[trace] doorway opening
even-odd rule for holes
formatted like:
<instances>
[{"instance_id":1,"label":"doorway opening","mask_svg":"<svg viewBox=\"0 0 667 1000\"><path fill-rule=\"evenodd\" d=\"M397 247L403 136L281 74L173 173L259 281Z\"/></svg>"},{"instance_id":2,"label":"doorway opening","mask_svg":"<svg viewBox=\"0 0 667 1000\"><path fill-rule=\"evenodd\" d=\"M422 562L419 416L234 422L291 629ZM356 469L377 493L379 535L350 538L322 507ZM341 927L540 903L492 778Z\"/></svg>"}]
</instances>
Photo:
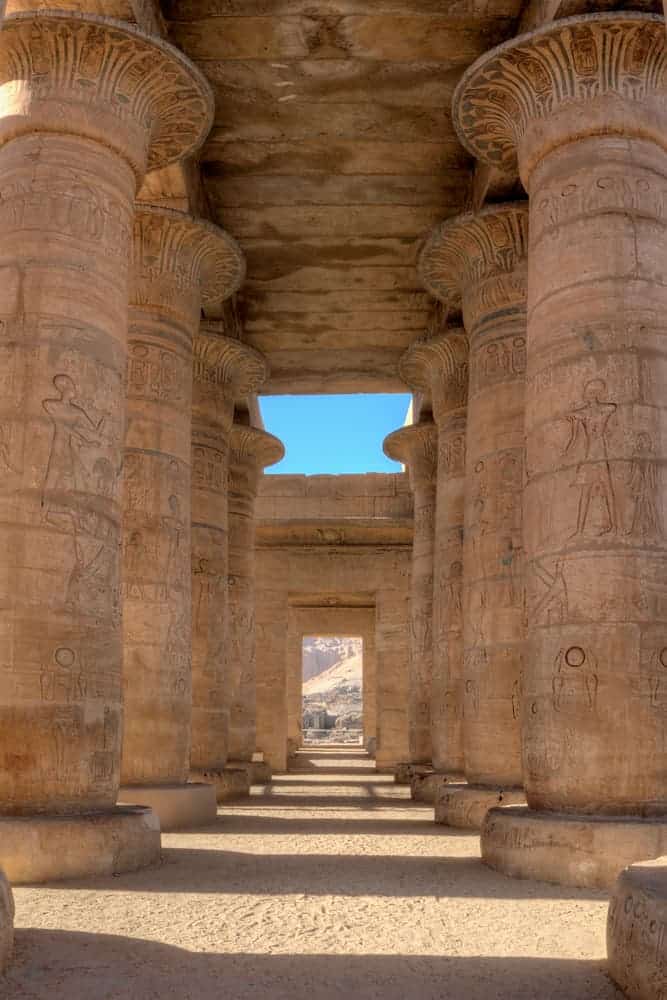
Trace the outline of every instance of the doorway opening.
<instances>
[{"instance_id":1,"label":"doorway opening","mask_svg":"<svg viewBox=\"0 0 667 1000\"><path fill-rule=\"evenodd\" d=\"M302 738L304 747L339 745L361 746L363 742L364 723L363 714L363 639L359 636L327 636L307 635L302 638Z\"/></svg>"}]
</instances>

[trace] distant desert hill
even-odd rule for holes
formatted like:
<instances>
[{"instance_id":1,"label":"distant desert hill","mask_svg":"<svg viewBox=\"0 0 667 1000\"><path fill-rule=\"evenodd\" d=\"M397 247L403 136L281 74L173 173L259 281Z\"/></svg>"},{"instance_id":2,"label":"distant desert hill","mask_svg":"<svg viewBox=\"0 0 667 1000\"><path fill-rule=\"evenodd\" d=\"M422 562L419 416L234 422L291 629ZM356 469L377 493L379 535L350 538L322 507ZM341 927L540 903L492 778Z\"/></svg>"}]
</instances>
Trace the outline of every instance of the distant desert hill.
<instances>
[{"instance_id":1,"label":"distant desert hill","mask_svg":"<svg viewBox=\"0 0 667 1000\"><path fill-rule=\"evenodd\" d=\"M303 686L303 693L305 697L318 696L323 696L341 687L355 687L360 689L362 684L362 653L360 649L352 655L338 661L315 676L306 681Z\"/></svg>"},{"instance_id":2,"label":"distant desert hill","mask_svg":"<svg viewBox=\"0 0 667 1000\"><path fill-rule=\"evenodd\" d=\"M361 638L331 637L322 637L313 636L303 638L303 679L307 682L346 658L352 653L361 655L362 643Z\"/></svg>"}]
</instances>

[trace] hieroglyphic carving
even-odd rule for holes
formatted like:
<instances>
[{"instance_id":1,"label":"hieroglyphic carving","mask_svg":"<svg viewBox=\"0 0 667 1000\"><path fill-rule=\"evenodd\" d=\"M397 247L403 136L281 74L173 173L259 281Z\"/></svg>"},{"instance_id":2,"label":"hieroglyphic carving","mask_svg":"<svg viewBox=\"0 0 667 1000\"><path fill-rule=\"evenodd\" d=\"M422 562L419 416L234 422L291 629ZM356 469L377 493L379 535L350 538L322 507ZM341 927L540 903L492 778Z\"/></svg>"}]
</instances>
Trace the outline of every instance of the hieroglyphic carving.
<instances>
[{"instance_id":1,"label":"hieroglyphic carving","mask_svg":"<svg viewBox=\"0 0 667 1000\"><path fill-rule=\"evenodd\" d=\"M128 24L124 26L104 18L52 10L47 12L12 15L4 19L3 50L0 56L0 84L5 86L17 80L29 81L33 119L40 114L40 102L62 102L62 106L74 109L85 106L89 122L94 122L98 114L107 120L113 115L121 137L128 131L151 138L147 169L155 169L196 151L210 129L213 107L210 89L202 74L175 48L158 38L150 38ZM131 153L143 159L146 151L134 148ZM136 165L143 175L147 163L141 162Z\"/></svg>"},{"instance_id":2,"label":"hieroglyphic carving","mask_svg":"<svg viewBox=\"0 0 667 1000\"><path fill-rule=\"evenodd\" d=\"M227 456L220 449L207 446L195 445L192 450L192 487L223 494L227 489Z\"/></svg>"},{"instance_id":3,"label":"hieroglyphic carving","mask_svg":"<svg viewBox=\"0 0 667 1000\"><path fill-rule=\"evenodd\" d=\"M553 706L556 712L575 715L588 712L594 713L596 708L599 680L596 672L597 664L595 656L581 646L574 645L566 649L559 650L554 664L555 668L552 684Z\"/></svg>"},{"instance_id":4,"label":"hieroglyphic carving","mask_svg":"<svg viewBox=\"0 0 667 1000\"><path fill-rule=\"evenodd\" d=\"M187 367L181 355L175 352L133 337L129 345L128 354L128 395L135 398L166 402L176 406L189 405L188 378Z\"/></svg>"},{"instance_id":5,"label":"hieroglyphic carving","mask_svg":"<svg viewBox=\"0 0 667 1000\"><path fill-rule=\"evenodd\" d=\"M631 523L626 530L626 534L639 537L645 541L656 541L664 539L664 532L661 514L658 504L659 486L659 470L655 457L655 450L650 435L641 431L637 436L627 484L632 501Z\"/></svg>"},{"instance_id":6,"label":"hieroglyphic carving","mask_svg":"<svg viewBox=\"0 0 667 1000\"><path fill-rule=\"evenodd\" d=\"M577 466L575 478L572 485L580 489L576 529L573 536L581 535L589 531L599 535L615 532L618 526L616 508L616 501L609 463L607 437L609 424L617 409L617 405L605 399L606 383L601 379L592 379L585 384L583 391L583 403L572 410L567 419L571 427L570 435L564 450L564 455L580 450L581 460ZM591 504L596 506L598 510L592 511Z\"/></svg>"},{"instance_id":7,"label":"hieroglyphic carving","mask_svg":"<svg viewBox=\"0 0 667 1000\"><path fill-rule=\"evenodd\" d=\"M399 375L412 388L431 391L435 421L439 423L451 412L466 407L468 391L468 358L469 348L467 335L461 327L452 327L429 339L416 341L402 356L399 363Z\"/></svg>"},{"instance_id":8,"label":"hieroglyphic carving","mask_svg":"<svg viewBox=\"0 0 667 1000\"><path fill-rule=\"evenodd\" d=\"M612 95L646 108L664 85L667 57L662 19L649 15L614 12L558 21L499 46L477 60L462 77L453 98L453 121L462 142L474 156L510 172L516 169L516 148L532 121L554 117L561 108ZM582 134L597 127L598 118L581 116L572 119L574 130Z\"/></svg>"}]
</instances>

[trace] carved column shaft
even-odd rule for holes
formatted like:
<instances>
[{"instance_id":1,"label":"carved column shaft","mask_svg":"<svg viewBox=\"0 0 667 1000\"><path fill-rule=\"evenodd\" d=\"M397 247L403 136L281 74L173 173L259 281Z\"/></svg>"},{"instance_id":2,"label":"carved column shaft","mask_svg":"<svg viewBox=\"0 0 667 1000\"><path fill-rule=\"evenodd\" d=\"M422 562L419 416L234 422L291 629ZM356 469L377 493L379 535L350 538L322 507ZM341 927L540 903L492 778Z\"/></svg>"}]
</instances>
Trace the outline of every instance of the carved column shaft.
<instances>
[{"instance_id":1,"label":"carved column shaft","mask_svg":"<svg viewBox=\"0 0 667 1000\"><path fill-rule=\"evenodd\" d=\"M421 258L421 275L440 295L461 296L464 320L470 341L470 381L468 390L464 556L464 740L466 777L471 784L486 786L520 786L522 779L519 718L519 683L524 639L523 616L522 512L524 449L524 383L525 375L527 206L520 205L493 206L476 215L462 216L447 223L434 233Z\"/></svg>"},{"instance_id":2,"label":"carved column shaft","mask_svg":"<svg viewBox=\"0 0 667 1000\"><path fill-rule=\"evenodd\" d=\"M433 423L408 425L385 438L384 449L388 455L406 465L414 498L414 537L413 541L410 620L410 681L408 715L410 763L426 763L431 761L431 693L433 654L433 569L437 447L437 433Z\"/></svg>"},{"instance_id":3,"label":"carved column shaft","mask_svg":"<svg viewBox=\"0 0 667 1000\"><path fill-rule=\"evenodd\" d=\"M437 433L437 467L433 562L433 623L431 701L431 738L433 767L437 772L457 774L463 771L463 585L463 539L466 409L468 385L468 341L463 329L452 329L423 342L416 343L401 359L400 370L403 379L414 388L424 389L430 392Z\"/></svg>"},{"instance_id":4,"label":"carved column shaft","mask_svg":"<svg viewBox=\"0 0 667 1000\"><path fill-rule=\"evenodd\" d=\"M255 503L259 482L264 468L279 461L285 453L282 444L273 436L258 428L234 425L232 432L232 446L229 483L229 665L230 727L229 756L231 760L250 761L256 748L256 635L255 612Z\"/></svg>"},{"instance_id":5,"label":"carved column shaft","mask_svg":"<svg viewBox=\"0 0 667 1000\"><path fill-rule=\"evenodd\" d=\"M242 277L242 259L237 247L222 231L173 211L141 207L136 215L129 320L128 410L125 450L124 562L124 668L125 722L121 779L125 785L182 784L189 777L192 700L191 647L191 452L193 342L198 326L203 291L235 288Z\"/></svg>"},{"instance_id":6,"label":"carved column shaft","mask_svg":"<svg viewBox=\"0 0 667 1000\"><path fill-rule=\"evenodd\" d=\"M208 771L224 768L228 754L230 714L228 692L227 650L229 633L228 584L228 491L230 437L235 399L255 390L266 376L266 366L258 354L237 341L222 336L209 324L195 337L193 394L192 455L192 688L193 703L191 768Z\"/></svg>"},{"instance_id":7,"label":"carved column shaft","mask_svg":"<svg viewBox=\"0 0 667 1000\"><path fill-rule=\"evenodd\" d=\"M124 374L126 359L128 266L134 194L147 165L160 167L198 144L209 121L208 90L175 50L101 19L53 13L5 18L0 43L0 84L4 93L0 126L0 302L3 393L0 402L0 552L0 601L3 607L0 714L0 810L5 813L82 813L114 806L118 787L121 731L121 646L120 579L121 467L125 415ZM175 88L184 98L183 132L176 136L166 106L174 101Z\"/></svg>"},{"instance_id":8,"label":"carved column shaft","mask_svg":"<svg viewBox=\"0 0 667 1000\"><path fill-rule=\"evenodd\" d=\"M516 40L502 55L493 53L471 70L459 103L459 118L473 147L482 141L504 165L518 159L531 207L528 321L526 548L529 579L527 666L523 694L525 778L529 805L538 810L640 814L666 812L664 732L667 648L667 609L657 582L667 574L665 506L665 320L667 304L664 263L667 253L666 49L663 19L633 14L615 14L565 20ZM496 116L492 144L478 112L480 98L488 101L486 115Z\"/></svg>"}]
</instances>

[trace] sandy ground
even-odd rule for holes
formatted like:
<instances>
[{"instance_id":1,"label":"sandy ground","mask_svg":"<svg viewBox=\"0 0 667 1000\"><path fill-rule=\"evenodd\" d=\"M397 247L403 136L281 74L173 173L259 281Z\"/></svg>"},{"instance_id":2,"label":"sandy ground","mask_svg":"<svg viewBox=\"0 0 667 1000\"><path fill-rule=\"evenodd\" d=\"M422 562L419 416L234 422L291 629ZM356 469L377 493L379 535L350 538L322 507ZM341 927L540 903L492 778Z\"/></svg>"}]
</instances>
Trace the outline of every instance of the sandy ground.
<instances>
[{"instance_id":1,"label":"sandy ground","mask_svg":"<svg viewBox=\"0 0 667 1000\"><path fill-rule=\"evenodd\" d=\"M478 859L478 838L434 826L431 808L410 803L407 790L372 772L367 762L348 751L345 760L330 752L311 755L318 772L283 775L242 802L223 808L215 825L193 833L165 835L162 866L137 874L17 891L17 960L0 989L1 1000L197 1000L261 998L265 1000L363 1000L537 998L609 1000L622 997L606 976L603 959L606 900L602 894L507 879L486 869Z\"/></svg>"}]
</instances>

